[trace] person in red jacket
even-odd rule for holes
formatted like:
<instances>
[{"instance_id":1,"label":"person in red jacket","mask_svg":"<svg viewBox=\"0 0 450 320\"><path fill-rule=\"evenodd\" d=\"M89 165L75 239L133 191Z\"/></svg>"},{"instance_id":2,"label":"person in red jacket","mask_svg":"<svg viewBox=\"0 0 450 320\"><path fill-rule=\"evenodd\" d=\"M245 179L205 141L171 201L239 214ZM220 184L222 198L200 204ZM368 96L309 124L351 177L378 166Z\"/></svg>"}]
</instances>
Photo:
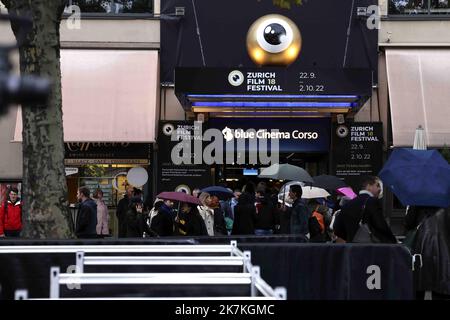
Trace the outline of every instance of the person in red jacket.
<instances>
[{"instance_id":1,"label":"person in red jacket","mask_svg":"<svg viewBox=\"0 0 450 320\"><path fill-rule=\"evenodd\" d=\"M20 233L22 229L22 207L20 201L18 197L18 190L15 188L11 188L9 191L7 200L1 204L0 209L0 237L20 237Z\"/></svg>"}]
</instances>

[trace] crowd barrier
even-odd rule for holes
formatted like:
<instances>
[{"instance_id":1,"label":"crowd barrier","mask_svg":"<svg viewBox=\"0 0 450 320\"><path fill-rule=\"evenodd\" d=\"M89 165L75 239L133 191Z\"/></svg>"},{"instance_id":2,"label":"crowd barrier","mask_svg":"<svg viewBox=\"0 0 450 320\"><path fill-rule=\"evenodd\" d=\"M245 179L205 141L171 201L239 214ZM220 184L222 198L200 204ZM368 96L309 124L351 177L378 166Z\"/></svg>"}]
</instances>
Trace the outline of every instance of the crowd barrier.
<instances>
[{"instance_id":1,"label":"crowd barrier","mask_svg":"<svg viewBox=\"0 0 450 320\"><path fill-rule=\"evenodd\" d=\"M252 251L252 263L261 267L261 276L271 288L286 287L288 299L296 299L315 300L319 299L340 300L405 300L414 299L415 295L413 281L414 258L403 245L380 244L339 244L305 243L301 237L281 236L241 236L231 238L238 241L240 251ZM62 271L74 265L74 256L81 246L102 246L105 250L109 245L120 249L120 245L134 246L137 252L143 247L168 246L174 245L189 246L196 242L197 249L203 245L216 245L220 246L229 241L231 237L198 237L190 239L161 238L150 239L66 240L60 241L42 240L24 240L13 243L9 241L0 241L0 262L3 270L0 275L0 282L2 286L2 298L13 299L16 288L28 288L29 297L47 297L50 290L49 270L53 266L59 266ZM122 273L124 268L140 273L138 258L133 265L120 265L124 259L118 258L114 267L108 264L109 258L104 257L101 266L94 265L99 262L94 251L85 252L84 268L94 268L88 271L96 274L98 267L109 268L107 272ZM71 246L70 252L48 253L31 253L24 251L19 254L7 253L13 247L22 250L19 245L35 245ZM198 272L212 272L207 263L195 265L195 258L191 257L188 261ZM176 266L176 257L180 253L172 253L165 263L172 264L173 268L182 267L175 272L181 272L190 265ZM219 254L211 252L205 256L224 256L226 252ZM147 258L144 263L151 266L153 258ZM231 265L227 268L242 268L242 265ZM212 289L204 293L215 293ZM237 272L235 269L228 272Z\"/></svg>"}]
</instances>

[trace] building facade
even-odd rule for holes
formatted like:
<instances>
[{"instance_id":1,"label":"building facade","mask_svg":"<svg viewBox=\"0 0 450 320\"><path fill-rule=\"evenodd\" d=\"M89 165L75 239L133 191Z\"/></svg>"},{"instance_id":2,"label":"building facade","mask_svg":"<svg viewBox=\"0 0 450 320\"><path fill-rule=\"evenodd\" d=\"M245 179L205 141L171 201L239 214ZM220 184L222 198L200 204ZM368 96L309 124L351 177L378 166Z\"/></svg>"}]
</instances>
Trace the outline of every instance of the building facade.
<instances>
[{"instance_id":1,"label":"building facade","mask_svg":"<svg viewBox=\"0 0 450 320\"><path fill-rule=\"evenodd\" d=\"M319 109L312 118L308 106L320 102L314 99L305 101L296 97L282 103L297 103L297 107L285 104L287 112L265 108L255 109L256 98L239 101L221 98L213 100L192 99L193 95L215 90L221 95L243 95L248 93L233 89L214 88L214 84L205 82L200 89L191 78L177 82L186 70L179 69L176 80L170 72L178 67L195 67L201 78L202 67L230 67L248 72L254 72L252 65L224 58L219 54L204 56L218 41L210 36L207 26L200 25L201 34L191 33L205 19L202 15L205 4L194 0L199 19L192 19L192 1L73 1L69 4L81 8L81 18L79 26L73 19L77 7L69 7L61 26L61 43L63 98L67 177L70 203L75 202L76 188L80 185L103 188L108 196L108 203L112 211L124 192L127 173L132 167L145 167L150 178L144 187L146 195L153 196L161 183L161 161L158 157L159 150L164 150L164 145L158 145L158 138L161 134L160 122L204 120L209 126L222 130L224 124L251 119L246 128L259 126L263 129L285 129L300 122L304 127L318 119L329 119L328 125L319 125L329 131L328 147L321 149L318 143L314 145L314 152L293 142L287 145L284 155L292 163L306 167L313 174L336 173L337 158L342 157L333 146L339 125L357 126L361 123L381 123L382 160L386 158L393 147L412 146L415 130L419 124L425 128L428 147L441 148L450 144L450 106L447 98L450 94L450 11L448 1L408 1L378 0L379 24L376 30L375 50L370 45L373 32L364 40L355 30L344 36L336 43L353 45L357 53L364 57L364 41L369 42L370 55L375 54L370 70L374 71L368 91L364 91L365 98L357 101L337 100L326 109ZM0 182L3 186L20 182L22 177L21 148L20 109L11 108L8 114L0 119ZM257 167L244 162L244 165L213 166L208 178L212 184L228 178L231 182L245 170ZM325 54L310 51L309 34L323 35L320 28L305 30L299 22L304 41L300 57L319 55L322 59L314 62L326 64L327 54L332 61L336 55L332 49ZM392 194L386 191L385 206L387 215L400 233L404 210ZM348 12L337 7L332 11L320 10L310 13L318 21L322 19L335 20L347 30ZM358 10L378 3L360 0L351 7L352 1L343 1L342 7L352 8L351 14L357 19ZM9 25L3 22L0 26L0 43L15 41ZM231 56L233 50L247 54L242 47L222 48L223 57ZM174 35L181 38L166 46L163 39ZM339 109L340 103L355 103L357 107ZM273 6L273 10L289 16L289 10ZM333 96L349 94L351 89L332 92ZM242 107L238 108L235 103L230 110L223 109L231 102L240 102ZM86 115L90 121L79 121L78 114ZM277 79L289 78L290 74L276 74ZM304 10L312 6L313 0L304 2ZM194 60L189 60L189 52L195 52ZM256 85L262 79L255 79L249 85ZM191 44L183 43L183 39L193 39ZM173 66L163 64L172 58ZM274 101L263 101L263 107ZM263 1L268 8L272 1ZM333 76L326 80L333 84ZM180 35L181 24L185 33ZM362 23L371 15L369 11Z\"/></svg>"}]
</instances>

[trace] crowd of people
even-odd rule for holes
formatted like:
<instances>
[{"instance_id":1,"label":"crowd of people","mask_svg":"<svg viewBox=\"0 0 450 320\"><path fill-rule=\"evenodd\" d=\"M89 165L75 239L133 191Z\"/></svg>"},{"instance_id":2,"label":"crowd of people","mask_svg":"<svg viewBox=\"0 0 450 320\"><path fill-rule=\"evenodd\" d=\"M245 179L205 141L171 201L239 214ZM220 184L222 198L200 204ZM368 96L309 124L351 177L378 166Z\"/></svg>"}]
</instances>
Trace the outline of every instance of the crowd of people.
<instances>
[{"instance_id":1,"label":"crowd of people","mask_svg":"<svg viewBox=\"0 0 450 320\"><path fill-rule=\"evenodd\" d=\"M381 192L381 183L378 177L367 177L363 182L360 194L353 200L342 196L331 198L302 199L303 188L299 185L290 185L288 193L289 203L279 200L278 189L261 182L256 185L250 181L240 189L230 190L230 197L224 198L194 189L192 195L198 198L200 204L184 203L175 203L171 200L157 199L144 201L142 191L129 186L125 195L118 203L116 214L118 221L118 238L129 238L179 236L211 236L292 234L304 237L305 241L351 243L358 230L361 221L367 223L378 242L393 243L397 241L385 219L378 199ZM99 208L102 208L101 194L96 196L97 206L97 214L90 214L101 220L90 224L85 219L87 212L94 211L95 202L84 194L90 190L82 187L79 191L80 207L76 225L76 233L78 237L90 237L102 234L104 229L99 225L104 223L104 214L99 214Z\"/></svg>"},{"instance_id":2,"label":"crowd of people","mask_svg":"<svg viewBox=\"0 0 450 320\"><path fill-rule=\"evenodd\" d=\"M364 179L358 195L352 199L345 196L309 199L304 199L302 186L294 184L289 186L288 201L280 200L278 189L261 182L257 185L247 182L242 188L229 191L230 197L223 198L195 189L191 194L198 199L198 204L177 202L165 199L143 200L142 190L128 186L127 192L118 204L116 213L118 222L118 238L162 237L173 236L213 236L242 235L269 236L275 234L287 234L302 237L303 241L336 243L359 242L394 243L398 242L385 219L380 201L382 183L378 177L369 176ZM450 260L450 217L449 208L409 206L405 218L406 239L404 243L412 253L421 253L424 266L419 274L419 289L434 286L433 291L447 293L448 270L438 266L448 264ZM80 187L77 193L79 205L74 228L77 238L94 238L110 236L108 208L103 200L103 192L97 189L91 197L90 190L86 187ZM22 206L17 188L9 188L6 199L0 206L0 238L20 238L22 229Z\"/></svg>"},{"instance_id":3,"label":"crowd of people","mask_svg":"<svg viewBox=\"0 0 450 320\"><path fill-rule=\"evenodd\" d=\"M303 236L305 241L322 242L357 242L362 224L367 225L374 242L389 243L398 243L384 217L379 199L382 190L380 178L369 176L364 179L358 196L352 200L344 196L324 198L302 199L302 186L293 184L289 188L288 195L289 203L280 200L278 196L279 189L262 182L256 185L249 181L240 189L230 190L231 196L224 199L194 188L192 195L198 198L200 204L184 203L175 203L171 200L157 199L144 201L142 190L129 186L123 198L119 201L116 212L119 238L130 238L180 236L271 235L276 234L288 234ZM111 236L108 209L103 199L103 192L98 188L91 197L90 190L86 187L79 187L77 194L79 205L74 228L77 238L93 238ZM6 201L0 205L0 237L20 237L22 226L22 210L17 188L10 188ZM414 231L428 217L439 211L440 208L423 207L411 207L405 221L406 231Z\"/></svg>"}]
</instances>

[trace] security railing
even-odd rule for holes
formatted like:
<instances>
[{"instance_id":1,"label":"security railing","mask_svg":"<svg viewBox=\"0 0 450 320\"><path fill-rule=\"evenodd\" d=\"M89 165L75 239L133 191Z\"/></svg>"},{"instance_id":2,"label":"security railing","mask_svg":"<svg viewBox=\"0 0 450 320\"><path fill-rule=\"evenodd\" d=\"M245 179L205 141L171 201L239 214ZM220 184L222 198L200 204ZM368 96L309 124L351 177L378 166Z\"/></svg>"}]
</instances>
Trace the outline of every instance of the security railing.
<instances>
[{"instance_id":1,"label":"security railing","mask_svg":"<svg viewBox=\"0 0 450 320\"><path fill-rule=\"evenodd\" d=\"M168 300L177 299L219 299L223 300L236 299L260 300L268 299L285 300L287 296L286 289L281 287L274 289L261 278L260 268L251 264L251 252L238 250L237 241L231 241L229 245L184 245L140 246L18 246L0 248L0 252L6 253L10 250L19 253L60 253L75 252L76 256L75 273L60 273L60 267L52 267L50 271L50 299L61 299L60 286L65 285L79 288L84 285L176 285L180 286L187 285L203 286L201 285L249 286L251 296L199 297L144 297L136 299L162 299ZM85 273L85 266L183 266L225 266L242 267L242 272L218 272L144 273ZM89 255L97 253L137 253L148 254L173 253L184 254L181 256L160 255L156 256L107 256ZM89 297L63 298L72 300L103 299L135 299L134 297ZM28 294L27 290L16 290L16 299L28 299ZM188 253L203 254L218 253L223 255L201 256L184 255Z\"/></svg>"}]
</instances>

